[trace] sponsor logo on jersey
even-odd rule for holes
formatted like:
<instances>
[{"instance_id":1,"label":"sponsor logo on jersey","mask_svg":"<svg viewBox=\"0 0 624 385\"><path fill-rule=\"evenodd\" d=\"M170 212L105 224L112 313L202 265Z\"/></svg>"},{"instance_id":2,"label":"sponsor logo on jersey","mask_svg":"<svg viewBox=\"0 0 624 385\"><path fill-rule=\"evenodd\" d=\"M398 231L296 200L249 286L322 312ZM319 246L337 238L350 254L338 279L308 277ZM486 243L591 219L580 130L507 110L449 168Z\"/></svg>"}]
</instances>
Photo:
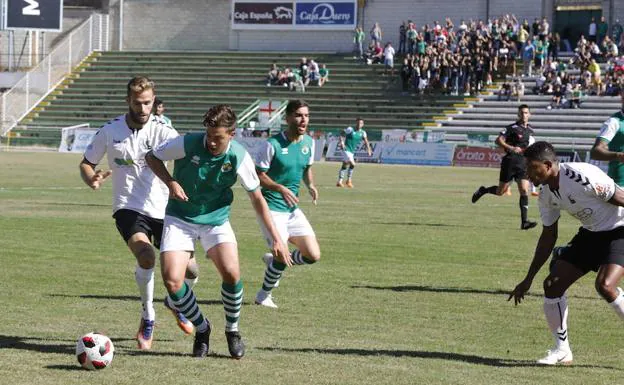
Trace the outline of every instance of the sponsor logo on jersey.
<instances>
[{"instance_id":1,"label":"sponsor logo on jersey","mask_svg":"<svg viewBox=\"0 0 624 385\"><path fill-rule=\"evenodd\" d=\"M200 157L196 155L191 158L190 162L198 166L199 166L200 158Z\"/></svg>"},{"instance_id":2,"label":"sponsor logo on jersey","mask_svg":"<svg viewBox=\"0 0 624 385\"><path fill-rule=\"evenodd\" d=\"M580 210L572 215L574 216L580 220L583 221L591 217L593 213L593 210L590 208L585 208L581 210Z\"/></svg>"},{"instance_id":3,"label":"sponsor logo on jersey","mask_svg":"<svg viewBox=\"0 0 624 385\"><path fill-rule=\"evenodd\" d=\"M287 155L288 153L288 148L282 148L281 150L281 154L283 155Z\"/></svg>"},{"instance_id":4,"label":"sponsor logo on jersey","mask_svg":"<svg viewBox=\"0 0 624 385\"><path fill-rule=\"evenodd\" d=\"M310 148L306 145L304 145L301 150L302 154L307 155L310 153Z\"/></svg>"},{"instance_id":5,"label":"sponsor logo on jersey","mask_svg":"<svg viewBox=\"0 0 624 385\"><path fill-rule=\"evenodd\" d=\"M221 168L221 172L230 172L232 169L233 168L231 163L229 162L225 163L224 163Z\"/></svg>"},{"instance_id":6,"label":"sponsor logo on jersey","mask_svg":"<svg viewBox=\"0 0 624 385\"><path fill-rule=\"evenodd\" d=\"M114 163L120 166L129 166L134 164L134 161L131 159L127 159L115 158L114 161Z\"/></svg>"},{"instance_id":7,"label":"sponsor logo on jersey","mask_svg":"<svg viewBox=\"0 0 624 385\"><path fill-rule=\"evenodd\" d=\"M607 198L611 189L609 185L597 183L594 187L597 194L599 198L603 199L603 200Z\"/></svg>"}]
</instances>

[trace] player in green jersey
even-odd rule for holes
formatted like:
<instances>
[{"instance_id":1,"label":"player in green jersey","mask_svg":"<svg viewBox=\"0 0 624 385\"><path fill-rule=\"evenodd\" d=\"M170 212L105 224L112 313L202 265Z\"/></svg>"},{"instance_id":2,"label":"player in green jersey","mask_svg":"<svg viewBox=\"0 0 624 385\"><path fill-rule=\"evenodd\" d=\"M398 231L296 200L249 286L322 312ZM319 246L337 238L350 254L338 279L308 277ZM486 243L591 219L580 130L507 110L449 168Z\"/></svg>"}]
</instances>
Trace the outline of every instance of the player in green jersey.
<instances>
[{"instance_id":1,"label":"player in green jersey","mask_svg":"<svg viewBox=\"0 0 624 385\"><path fill-rule=\"evenodd\" d=\"M309 118L309 106L302 100L290 100L286 109L287 130L273 136L267 140L256 161L256 167L262 188L262 193L268 204L271 216L283 243L289 242L296 247L290 254L291 261L281 261L270 254L263 256L267 265L262 287L256 295L254 303L273 308L277 308L272 298L271 292L278 282L289 262L295 265L313 264L320 259L320 248L313 229L304 214L298 206L300 183L303 180L312 198L314 204L316 204L319 194L315 186L311 167L314 160L314 141L307 133ZM260 222L266 241L271 239L264 222Z\"/></svg>"},{"instance_id":2,"label":"player in green jersey","mask_svg":"<svg viewBox=\"0 0 624 385\"><path fill-rule=\"evenodd\" d=\"M624 186L624 88L621 92L622 109L613 115L603 123L599 134L591 150L591 158L597 160L609 161L609 165L607 174L620 186Z\"/></svg>"},{"instance_id":3,"label":"player in green jersey","mask_svg":"<svg viewBox=\"0 0 624 385\"><path fill-rule=\"evenodd\" d=\"M352 178L355 166L355 162L354 155L363 140L367 150L368 156L372 155L371 147L368 141L366 132L363 128L364 124L364 120L361 118L356 118L356 128L349 127L342 132L340 138L340 146L343 150L343 162L339 172L337 187L341 187L345 186L351 188L353 187ZM347 179L345 185L343 182L345 173L347 173Z\"/></svg>"},{"instance_id":4,"label":"player in green jersey","mask_svg":"<svg viewBox=\"0 0 624 385\"><path fill-rule=\"evenodd\" d=\"M260 184L252 159L243 146L232 140L235 133L236 116L228 105L218 105L211 108L204 116L205 133L188 134L165 143L146 155L147 163L154 172L169 188L170 196L166 211L161 249L161 271L165 285L174 306L194 324L197 331L193 348L193 356L204 357L208 354L211 325L199 309L193 290L184 282L184 269L194 252L194 242L199 239L208 257L213 261L222 279L221 294L225 312L225 330L229 351L232 357L238 359L244 355L245 349L238 327L243 295L236 238L229 222L230 206L233 200L232 186L239 179L250 197L253 208L271 237L271 250L277 260L289 263L288 249L280 240L280 236L272 222L267 204L260 191ZM172 176L164 165L165 160L175 160Z\"/></svg>"}]
</instances>

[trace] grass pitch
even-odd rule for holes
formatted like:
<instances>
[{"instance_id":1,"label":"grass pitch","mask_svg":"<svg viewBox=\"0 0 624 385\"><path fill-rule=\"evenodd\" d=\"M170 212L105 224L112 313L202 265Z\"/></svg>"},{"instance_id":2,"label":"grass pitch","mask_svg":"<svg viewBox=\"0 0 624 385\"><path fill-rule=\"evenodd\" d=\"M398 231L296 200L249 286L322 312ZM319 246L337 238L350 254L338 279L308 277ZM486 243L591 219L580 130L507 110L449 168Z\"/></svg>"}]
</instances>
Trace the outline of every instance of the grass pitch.
<instances>
[{"instance_id":1,"label":"grass pitch","mask_svg":"<svg viewBox=\"0 0 624 385\"><path fill-rule=\"evenodd\" d=\"M0 384L12 384L323 384L624 384L623 348L624 329L620 321L594 291L592 274L569 290L569 332L575 359L572 367L540 367L533 364L553 343L543 318L541 284L545 271L540 272L525 303L515 308L505 295L524 277L540 230L519 231L518 192L509 197L486 196L473 206L469 196L480 185L496 184L499 170L402 166L358 165L352 190L334 188L338 163L320 163L314 166L321 199L315 208L304 193L302 207L317 233L322 251L320 264L289 269L274 296L280 308L276 311L252 305L254 295L262 282L264 245L252 209L242 189L237 188L231 221L239 241L245 297L240 326L247 346L247 355L240 361L229 359L223 330L224 318L219 292L220 280L210 261L200 257L201 277L195 289L202 310L214 324L210 358L199 360L189 357L193 337L184 337L160 302L165 293L161 278L156 274L157 324L152 352L137 351L133 338L138 326L140 305L133 275L135 262L117 232L111 214L111 184L96 193L82 184L78 171L79 155L0 152ZM92 330L107 334L117 347L112 367L98 373L81 370L74 356L75 339ZM568 242L578 225L572 217L562 216L559 243ZM536 198L531 199L530 217L537 220Z\"/></svg>"}]
</instances>

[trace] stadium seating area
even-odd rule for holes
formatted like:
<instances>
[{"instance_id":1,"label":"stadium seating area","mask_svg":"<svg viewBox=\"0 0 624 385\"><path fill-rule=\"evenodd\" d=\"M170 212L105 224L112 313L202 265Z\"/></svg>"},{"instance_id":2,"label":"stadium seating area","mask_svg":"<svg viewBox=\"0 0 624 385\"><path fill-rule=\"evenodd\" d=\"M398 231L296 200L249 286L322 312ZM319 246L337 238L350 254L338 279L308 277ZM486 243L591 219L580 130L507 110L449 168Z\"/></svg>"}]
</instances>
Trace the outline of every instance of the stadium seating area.
<instances>
[{"instance_id":1,"label":"stadium seating area","mask_svg":"<svg viewBox=\"0 0 624 385\"><path fill-rule=\"evenodd\" d=\"M381 75L381 66L368 66L355 63L350 56L331 54L314 54L314 58L330 68L330 81L323 87L309 86L304 94L290 91L285 87L267 87L264 81L269 67L274 60L280 65L293 65L299 61L302 53L194 52L105 52L94 54L83 64L13 130L11 141L15 145L59 145L61 127L87 123L96 128L126 110L125 99L126 81L135 74L147 74L157 83L157 96L165 101L167 108L166 113L180 132L201 129L201 117L210 105L225 103L232 105L239 113L258 99L284 100L296 97L304 98L310 103L313 116L312 129L335 133L352 124L357 116L363 117L372 139L380 138L380 129L395 128L420 129L427 126L435 125L434 120L455 105L463 105L464 97L421 97L401 96L393 83Z\"/></svg>"},{"instance_id":2,"label":"stadium seating area","mask_svg":"<svg viewBox=\"0 0 624 385\"><path fill-rule=\"evenodd\" d=\"M580 109L548 109L551 99L551 95L535 95L530 91L535 85L536 76L522 78L527 91L521 98L521 103L530 106L532 116L530 122L536 132L536 139L549 141L561 149L587 150L591 148L599 128L606 118L621 108L620 97L600 96L585 96ZM457 113L449 114L442 119L437 120L438 129L446 132L446 138L448 142L466 143L472 135L490 136L488 140L491 144L497 135L505 125L512 123L516 120L518 103L515 96L510 101L500 100L496 92L489 95L482 95L466 107L457 109ZM579 70L569 70L571 75L578 76ZM603 74L606 65L601 63Z\"/></svg>"}]
</instances>

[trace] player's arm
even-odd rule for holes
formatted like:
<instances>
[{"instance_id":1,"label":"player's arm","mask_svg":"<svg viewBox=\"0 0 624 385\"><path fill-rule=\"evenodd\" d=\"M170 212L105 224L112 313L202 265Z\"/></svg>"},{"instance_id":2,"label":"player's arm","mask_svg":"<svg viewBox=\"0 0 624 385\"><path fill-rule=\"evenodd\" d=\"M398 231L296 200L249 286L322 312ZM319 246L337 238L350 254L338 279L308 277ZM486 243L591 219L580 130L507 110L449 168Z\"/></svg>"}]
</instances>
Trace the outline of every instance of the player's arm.
<instances>
[{"instance_id":1,"label":"player's arm","mask_svg":"<svg viewBox=\"0 0 624 385\"><path fill-rule=\"evenodd\" d=\"M84 157L79 166L80 172L81 177L85 184L91 188L95 190L99 188L104 180L108 178L112 174L111 170L104 171L100 169L96 170L97 165L90 162Z\"/></svg>"},{"instance_id":2,"label":"player's arm","mask_svg":"<svg viewBox=\"0 0 624 385\"><path fill-rule=\"evenodd\" d=\"M293 261L288 251L288 247L284 245L271 217L267 203L261 193L260 189L257 188L252 191L248 191L248 195L255 213L269 233L273 241L271 253L281 262L284 263L288 266L292 266Z\"/></svg>"},{"instance_id":3,"label":"player's arm","mask_svg":"<svg viewBox=\"0 0 624 385\"><path fill-rule=\"evenodd\" d=\"M272 178L268 176L266 172L261 170L257 168L256 170L262 187L269 190L279 192L283 197L285 201L289 207L295 206L299 201L297 196L285 186L275 182Z\"/></svg>"},{"instance_id":4,"label":"player's arm","mask_svg":"<svg viewBox=\"0 0 624 385\"><path fill-rule=\"evenodd\" d=\"M609 161L616 160L622 162L624 161L624 152L616 152L608 150L608 142L605 141L605 139L598 137L600 138L596 138L595 142L590 152L591 158L595 160Z\"/></svg>"},{"instance_id":5,"label":"player's arm","mask_svg":"<svg viewBox=\"0 0 624 385\"><path fill-rule=\"evenodd\" d=\"M372 156L372 150L369 142L366 136L363 139L366 147L367 149L368 156Z\"/></svg>"},{"instance_id":6,"label":"player's arm","mask_svg":"<svg viewBox=\"0 0 624 385\"><path fill-rule=\"evenodd\" d=\"M340 134L339 139L339 148L344 149L345 147L346 134L343 130Z\"/></svg>"},{"instance_id":7,"label":"player's arm","mask_svg":"<svg viewBox=\"0 0 624 385\"><path fill-rule=\"evenodd\" d=\"M148 152L145 157L146 162L152 171L162 182L166 184L169 190L170 196L174 199L182 201L188 201L189 199L181 185L175 180L165 165L164 161L169 160L180 159L185 156L184 147L184 137L177 137L172 140L161 144L155 149Z\"/></svg>"},{"instance_id":8,"label":"player's arm","mask_svg":"<svg viewBox=\"0 0 624 385\"><path fill-rule=\"evenodd\" d=\"M510 145L506 142L506 137L505 135L501 133L497 138L495 142L499 147L503 148L506 152L511 153L521 154L523 150L519 147L514 146Z\"/></svg>"},{"instance_id":9,"label":"player's arm","mask_svg":"<svg viewBox=\"0 0 624 385\"><path fill-rule=\"evenodd\" d=\"M312 198L314 204L316 205L318 198L319 194L317 189L314 184L314 179L312 171L311 165L308 165L304 171L303 176L303 180Z\"/></svg>"},{"instance_id":10,"label":"player's arm","mask_svg":"<svg viewBox=\"0 0 624 385\"><path fill-rule=\"evenodd\" d=\"M514 298L515 305L521 303L525 294L530 288L534 278L544 264L548 259L556 243L558 236L558 221L555 221L551 226L544 226L536 247L534 256L526 276L514 289L509 296L508 301Z\"/></svg>"}]
</instances>

